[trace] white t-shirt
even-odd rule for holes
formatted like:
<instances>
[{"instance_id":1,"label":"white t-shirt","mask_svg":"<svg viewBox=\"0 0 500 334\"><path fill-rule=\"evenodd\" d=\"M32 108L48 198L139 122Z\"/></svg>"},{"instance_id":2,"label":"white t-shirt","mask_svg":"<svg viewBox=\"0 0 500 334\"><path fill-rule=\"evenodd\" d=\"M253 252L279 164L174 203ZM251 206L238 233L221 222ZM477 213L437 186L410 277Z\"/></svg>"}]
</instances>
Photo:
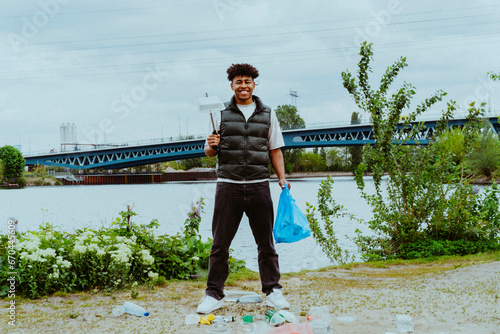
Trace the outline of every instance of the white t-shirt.
<instances>
[{"instance_id":1,"label":"white t-shirt","mask_svg":"<svg viewBox=\"0 0 500 334\"><path fill-rule=\"evenodd\" d=\"M282 134L277 117L274 110L271 110L270 121L270 127L268 135L268 146L269 150L272 150L280 148L284 146L284 142ZM242 112L246 121L251 117L255 110L256 106L255 102L251 104L243 105L237 104L238 109ZM263 179L247 181L243 181L228 179L218 178L218 182L243 183L254 183L266 181L268 179ZM220 129L220 122L218 122L216 127L218 132ZM205 146L208 146L207 142L205 142Z\"/></svg>"}]
</instances>

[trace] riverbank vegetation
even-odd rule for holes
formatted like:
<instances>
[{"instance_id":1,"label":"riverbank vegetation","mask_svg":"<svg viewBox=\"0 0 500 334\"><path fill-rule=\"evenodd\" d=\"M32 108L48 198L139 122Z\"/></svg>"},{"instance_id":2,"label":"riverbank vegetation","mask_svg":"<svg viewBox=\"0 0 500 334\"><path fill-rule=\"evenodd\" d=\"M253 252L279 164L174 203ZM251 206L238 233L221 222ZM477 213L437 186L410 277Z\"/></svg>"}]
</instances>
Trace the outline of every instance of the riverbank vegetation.
<instances>
[{"instance_id":1,"label":"riverbank vegetation","mask_svg":"<svg viewBox=\"0 0 500 334\"><path fill-rule=\"evenodd\" d=\"M0 147L0 186L17 185L21 187L25 185L25 181L23 177L23 173L25 165L25 160L20 151L16 148L7 144L6 146Z\"/></svg>"},{"instance_id":2,"label":"riverbank vegetation","mask_svg":"<svg viewBox=\"0 0 500 334\"><path fill-rule=\"evenodd\" d=\"M450 101L442 115L427 146L407 145L408 141L415 140L424 129L424 124L409 126L418 116L443 98L447 93L439 91L416 107L402 124L406 131L397 131L403 110L409 108L411 98L417 93L411 84L405 83L389 97L388 90L401 70L408 65L404 57L387 69L380 81L379 90L373 90L369 83L370 63L373 59L372 45L364 43L361 47L357 78L347 71L342 73L344 86L352 96L358 107L371 115L375 144L364 148L363 161L356 169L355 180L362 196L372 208L373 218L366 222L374 235L367 236L358 231L354 240L364 260L382 260L394 258L418 258L445 255L463 255L500 249L500 190L496 183L481 192L471 184L470 172L476 171L489 177L496 175L500 158L498 154L498 137L481 119L484 114L484 103L477 107L473 102L469 107L468 121L460 130L449 130L448 123L457 107L455 101ZM342 209L331 197L331 180L322 181L318 195L319 211L325 224L325 233L321 230L314 216L314 207L308 206L308 217L313 234L331 259L343 263L346 257L338 245L330 216L342 214ZM372 172L375 189L374 194L366 191L364 177L367 168Z\"/></svg>"},{"instance_id":3,"label":"riverbank vegetation","mask_svg":"<svg viewBox=\"0 0 500 334\"><path fill-rule=\"evenodd\" d=\"M183 230L175 235L157 235L153 232L159 225L155 219L148 224L137 224L132 221L136 213L129 207L120 213L110 226L97 229L78 229L73 233L61 231L49 223L40 226L39 230L20 233L15 232L15 221L9 221L9 234L0 236L0 269L0 296L6 296L10 290L9 277L16 272L16 294L32 298L38 298L58 291L65 292L87 291L95 289L109 292L125 288L131 289L136 285L146 285L163 284L166 280L187 279L203 273L208 269L208 260L212 243L211 239L203 240L199 234L199 226L204 205L202 198L190 210L184 224ZM230 271L237 271L245 266L244 262L230 257Z\"/></svg>"}]
</instances>

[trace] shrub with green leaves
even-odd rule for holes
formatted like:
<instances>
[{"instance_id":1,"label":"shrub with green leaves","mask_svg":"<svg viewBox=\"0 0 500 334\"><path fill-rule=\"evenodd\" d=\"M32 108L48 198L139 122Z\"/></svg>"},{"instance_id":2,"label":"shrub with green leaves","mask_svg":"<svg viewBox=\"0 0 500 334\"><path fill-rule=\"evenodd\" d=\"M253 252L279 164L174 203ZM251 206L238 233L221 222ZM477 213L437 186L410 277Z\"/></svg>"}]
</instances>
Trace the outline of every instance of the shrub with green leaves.
<instances>
[{"instance_id":1,"label":"shrub with green leaves","mask_svg":"<svg viewBox=\"0 0 500 334\"><path fill-rule=\"evenodd\" d=\"M312 234L316 241L322 248L323 251L332 262L342 264L347 263L353 260L353 256L346 250L342 250L338 243L338 239L334 231L333 225L334 219L338 219L348 217L354 220L353 216L345 212L344 208L336 203L331 194L334 182L331 176L328 176L326 180L321 181L317 196L318 202L318 209L322 222L317 220L316 213L316 208L312 205L306 202L306 215Z\"/></svg>"},{"instance_id":2,"label":"shrub with green leaves","mask_svg":"<svg viewBox=\"0 0 500 334\"><path fill-rule=\"evenodd\" d=\"M500 141L498 135L492 131L491 124L487 121L483 121L483 128L480 136L476 139L475 148L466 158L465 164L468 171L476 177L483 177L492 178L496 172L500 167Z\"/></svg>"},{"instance_id":3,"label":"shrub with green leaves","mask_svg":"<svg viewBox=\"0 0 500 334\"><path fill-rule=\"evenodd\" d=\"M188 279L192 275L208 268L208 260L212 243L210 239L204 242L199 234L199 229L204 203L202 198L189 212L182 231L173 236L165 235L157 235L153 232L159 225L156 219L147 224L136 224L131 218L137 215L128 205L126 211L122 211L109 228L91 229L87 228L76 230L74 234L60 231L48 223L40 227L38 231L32 231L16 234L17 241L14 257L15 269L9 268L8 257L8 235L0 235L0 296L5 296L9 290L7 279L9 272L16 272L16 293L31 298L38 298L59 291L67 292L84 291L95 289L110 291L123 288L130 288L138 284L154 284L162 275L163 279ZM243 268L245 263L230 257L230 263L233 271Z\"/></svg>"},{"instance_id":4,"label":"shrub with green leaves","mask_svg":"<svg viewBox=\"0 0 500 334\"><path fill-rule=\"evenodd\" d=\"M481 244L487 249L495 249L500 245L499 232L498 188L494 186L483 194L476 192L465 177L463 158L457 167L453 151L443 151L440 146L435 144L448 127L448 121L457 107L454 101L449 102L435 128L428 146L416 145L425 128L425 124L416 122L416 118L445 96L445 92L439 91L421 103L411 112L406 111L415 92L415 87L406 82L389 96L389 88L401 70L408 65L404 57L388 68L381 79L378 91L370 87L368 77L371 70L370 63L373 57L372 46L365 42L361 47L358 73L357 78L347 71L342 73L344 86L352 96L358 107L370 114L373 124L372 130L375 142L369 149L365 148L364 159L370 163L376 193L366 193L364 175L367 164L361 163L356 171L355 179L363 197L372 206L373 218L368 223L369 228L375 232L376 236L364 236L359 232L355 240L364 258L369 260L396 257L404 258L413 256L413 246L429 245L428 240L433 240L446 247L445 241ZM463 155L467 157L477 146L477 140L481 125L480 119L484 111L484 104L478 107L471 103L466 124L463 128ZM404 110L408 118L403 122L399 122ZM450 174L450 168L457 171Z\"/></svg>"}]
</instances>

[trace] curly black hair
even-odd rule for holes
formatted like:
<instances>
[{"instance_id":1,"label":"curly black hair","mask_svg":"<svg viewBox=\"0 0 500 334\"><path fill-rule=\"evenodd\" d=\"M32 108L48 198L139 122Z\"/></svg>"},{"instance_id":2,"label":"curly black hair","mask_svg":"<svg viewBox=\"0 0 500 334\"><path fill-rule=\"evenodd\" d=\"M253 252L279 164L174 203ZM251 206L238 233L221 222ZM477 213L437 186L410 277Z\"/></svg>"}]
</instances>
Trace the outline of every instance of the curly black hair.
<instances>
[{"instance_id":1,"label":"curly black hair","mask_svg":"<svg viewBox=\"0 0 500 334\"><path fill-rule=\"evenodd\" d=\"M249 76L253 78L254 79L258 77L259 73L257 69L253 66L245 63L246 64L233 64L227 69L228 79L229 81L233 81L234 77L241 75L242 76Z\"/></svg>"}]
</instances>

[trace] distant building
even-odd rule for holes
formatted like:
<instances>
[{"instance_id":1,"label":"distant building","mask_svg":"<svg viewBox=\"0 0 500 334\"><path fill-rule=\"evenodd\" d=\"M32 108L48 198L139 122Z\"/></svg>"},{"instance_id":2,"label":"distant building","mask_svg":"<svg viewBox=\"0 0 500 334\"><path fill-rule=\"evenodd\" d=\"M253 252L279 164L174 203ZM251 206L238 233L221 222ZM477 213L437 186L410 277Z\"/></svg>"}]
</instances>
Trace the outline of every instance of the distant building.
<instances>
[{"instance_id":1,"label":"distant building","mask_svg":"<svg viewBox=\"0 0 500 334\"><path fill-rule=\"evenodd\" d=\"M66 123L68 124L63 123L60 127L60 136L61 148L61 152L70 151L73 146L77 148L77 129L75 124L73 123Z\"/></svg>"}]
</instances>

